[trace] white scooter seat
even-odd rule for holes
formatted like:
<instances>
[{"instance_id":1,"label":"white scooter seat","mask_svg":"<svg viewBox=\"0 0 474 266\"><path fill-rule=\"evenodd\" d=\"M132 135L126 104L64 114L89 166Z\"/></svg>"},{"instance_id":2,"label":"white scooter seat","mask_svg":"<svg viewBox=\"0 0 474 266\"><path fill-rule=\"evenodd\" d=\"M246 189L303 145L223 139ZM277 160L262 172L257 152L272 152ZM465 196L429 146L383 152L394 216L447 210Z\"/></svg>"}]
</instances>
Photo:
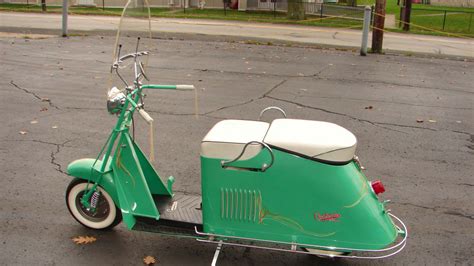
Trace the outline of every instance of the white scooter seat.
<instances>
[{"instance_id":1,"label":"white scooter seat","mask_svg":"<svg viewBox=\"0 0 474 266\"><path fill-rule=\"evenodd\" d=\"M201 156L211 158L216 158L228 160L231 160L237 157L242 151L246 143L253 141L258 141L262 142L269 127L269 123L259 121L239 120L224 120L217 123L207 134L202 141L201 146ZM241 158L241 160L252 158L260 152L262 148L260 144L253 144L248 146L245 153Z\"/></svg>"},{"instance_id":2,"label":"white scooter seat","mask_svg":"<svg viewBox=\"0 0 474 266\"><path fill-rule=\"evenodd\" d=\"M343 163L352 160L354 155L357 143L356 137L348 130L338 125L331 123L318 121L291 119L277 119L272 122L264 139L264 142L272 146L309 157L330 162Z\"/></svg>"}]
</instances>

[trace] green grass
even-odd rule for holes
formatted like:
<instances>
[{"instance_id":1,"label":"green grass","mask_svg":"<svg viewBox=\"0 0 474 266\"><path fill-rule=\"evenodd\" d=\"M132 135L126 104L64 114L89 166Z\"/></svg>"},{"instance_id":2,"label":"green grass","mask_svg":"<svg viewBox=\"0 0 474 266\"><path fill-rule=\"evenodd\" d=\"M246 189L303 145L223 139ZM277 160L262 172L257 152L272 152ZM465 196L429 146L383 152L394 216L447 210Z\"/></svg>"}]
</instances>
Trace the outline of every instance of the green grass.
<instances>
[{"instance_id":1,"label":"green grass","mask_svg":"<svg viewBox=\"0 0 474 266\"><path fill-rule=\"evenodd\" d=\"M270 11L252 11L244 12L233 10L227 10L225 13L223 9L206 9L202 10L193 8L183 9L159 8L150 8L151 16L156 17L181 18L211 19L256 22L278 23L287 24L295 24L313 26L340 27L362 28L362 22L357 20L353 20L338 18L325 18L321 19L317 16L308 15L306 20L298 21L288 19L285 13L279 12L274 13ZM69 14L92 15L100 15L121 16L122 8L107 8L103 9L98 7L69 7ZM35 12L42 12L41 7L37 5L11 4L0 4L0 11ZM57 6L49 6L46 13L62 13L62 8Z\"/></svg>"},{"instance_id":2,"label":"green grass","mask_svg":"<svg viewBox=\"0 0 474 266\"><path fill-rule=\"evenodd\" d=\"M362 20L338 18L333 17L320 19L319 16L308 16L306 20L296 21L287 19L285 13L278 12L274 13L270 11L254 11L242 12L234 10L227 10L226 15L222 9L186 9L156 8L151 8L151 14L155 17L184 18L231 20L254 22L264 22L271 23L294 24L313 26L335 27L359 29L362 28ZM462 34L463 36L474 37L474 20L469 30L469 22L471 14L448 13L443 34L443 25L444 11L439 11L444 9L455 12L459 12L474 11L474 8L468 8L438 7L414 4L412 14L412 23L411 32L434 35ZM70 14L93 15L106 15L117 16L121 15L122 8L107 8L104 10L98 7L69 7ZM41 12L41 7L37 5L11 4L0 4L0 11ZM400 7L396 5L397 0L387 0L386 9L386 14L395 14L397 21L399 18ZM48 6L47 13L61 13L63 9L59 6ZM376 0L359 0L358 5L372 5ZM420 8L425 8L430 10L416 10ZM395 29L390 31L400 32L400 30ZM416 28L415 24L421 26ZM434 29L429 30L424 28Z\"/></svg>"},{"instance_id":3,"label":"green grass","mask_svg":"<svg viewBox=\"0 0 474 266\"><path fill-rule=\"evenodd\" d=\"M445 21L444 19L444 11L432 11L420 10L412 9L411 21L413 24L422 26L440 31L444 31L454 33L461 33L474 34L474 17L474 13L467 13L447 12ZM442 28L444 23L444 29Z\"/></svg>"},{"instance_id":4,"label":"green grass","mask_svg":"<svg viewBox=\"0 0 474 266\"><path fill-rule=\"evenodd\" d=\"M414 33L418 33L436 35L448 35L451 33L456 35L460 34L467 37L474 37L474 8L457 7L435 6L419 4L412 4L411 22L412 24L410 31ZM386 14L394 14L398 25L398 21L400 17L400 8L397 4L397 0L387 0L386 5ZM376 0L360 0L357 4L364 5L373 5ZM446 18L445 25L443 31L444 10L448 10ZM472 16L472 22L471 19L471 14Z\"/></svg>"}]
</instances>

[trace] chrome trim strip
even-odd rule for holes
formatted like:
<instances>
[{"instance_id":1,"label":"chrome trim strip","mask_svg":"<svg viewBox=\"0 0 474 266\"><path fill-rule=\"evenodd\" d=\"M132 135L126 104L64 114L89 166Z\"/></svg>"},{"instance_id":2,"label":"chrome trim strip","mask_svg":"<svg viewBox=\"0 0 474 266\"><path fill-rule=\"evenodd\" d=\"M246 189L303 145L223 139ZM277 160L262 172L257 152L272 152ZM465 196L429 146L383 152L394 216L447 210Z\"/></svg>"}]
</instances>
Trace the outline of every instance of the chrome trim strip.
<instances>
[{"instance_id":1,"label":"chrome trim strip","mask_svg":"<svg viewBox=\"0 0 474 266\"><path fill-rule=\"evenodd\" d=\"M396 244L390 247L376 250L366 249L358 249L339 247L334 247L306 244L300 244L292 242L274 241L240 237L229 236L199 232L195 226L195 232L197 235L210 237L210 240L202 239L195 239L200 242L213 243L219 243L218 241L212 240L216 237L228 238L231 239L252 241L286 245L290 246L295 245L308 248L314 248L334 250L334 251L369 252L376 253L392 251L391 253L378 256L367 256L345 255L338 255L318 254L316 255L332 257L363 259L380 259L392 256L402 251L406 245L408 234L407 228L403 221L396 216L390 213L387 213L393 218L401 224L403 230L399 230L398 234L403 235L403 239ZM308 254L308 252L295 250L260 246L226 242L222 244L243 247L250 247L260 249L298 253L304 254ZM396 225L397 229L400 228Z\"/></svg>"},{"instance_id":2,"label":"chrome trim strip","mask_svg":"<svg viewBox=\"0 0 474 266\"><path fill-rule=\"evenodd\" d=\"M245 199L244 207L245 205L244 210L244 221L247 221L247 215L248 199L248 194L246 189L244 189L244 201Z\"/></svg>"},{"instance_id":3,"label":"chrome trim strip","mask_svg":"<svg viewBox=\"0 0 474 266\"><path fill-rule=\"evenodd\" d=\"M225 218L224 217L224 191L222 187L221 189L221 219Z\"/></svg>"},{"instance_id":4,"label":"chrome trim strip","mask_svg":"<svg viewBox=\"0 0 474 266\"><path fill-rule=\"evenodd\" d=\"M250 144L258 144L265 148L269 151L271 157L271 161L269 165L268 166L265 162L259 170L263 172L264 172L273 165L274 161L274 157L273 150L265 143L258 141L251 141L247 143L246 143L243 148L240 154L235 158L231 160L224 161L224 160L221 161L221 165L223 168L232 167L227 165L229 164L238 161L244 154L247 148ZM248 169L252 169L254 168L239 167L235 167L233 168Z\"/></svg>"},{"instance_id":5,"label":"chrome trim strip","mask_svg":"<svg viewBox=\"0 0 474 266\"><path fill-rule=\"evenodd\" d=\"M254 223L256 221L257 211L257 205L258 207L257 203L258 205L257 201L258 201L257 195L255 189L254 191L254 215L253 219Z\"/></svg>"}]
</instances>

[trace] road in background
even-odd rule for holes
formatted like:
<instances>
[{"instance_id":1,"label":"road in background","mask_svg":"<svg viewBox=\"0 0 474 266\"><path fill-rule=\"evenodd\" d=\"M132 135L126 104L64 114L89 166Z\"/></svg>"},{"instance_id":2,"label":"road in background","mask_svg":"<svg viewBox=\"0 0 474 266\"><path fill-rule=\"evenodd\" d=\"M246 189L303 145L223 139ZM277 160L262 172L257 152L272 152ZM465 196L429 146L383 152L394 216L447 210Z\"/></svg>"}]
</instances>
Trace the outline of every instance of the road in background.
<instances>
[{"instance_id":1,"label":"road in background","mask_svg":"<svg viewBox=\"0 0 474 266\"><path fill-rule=\"evenodd\" d=\"M337 28L315 27L292 25L257 23L229 21L161 18L152 18L152 28L156 36L160 36L159 33L176 34L184 34L214 36L256 40L269 40L318 45L346 47L361 47L361 30L354 30ZM387 51L402 51L406 53L420 53L466 57L474 57L474 39L469 39L385 32L384 37L383 48ZM55 14L37 14L0 12L0 31L5 29L26 32L35 29L57 30L57 34L61 34L61 15ZM69 31L115 31L120 17L69 15Z\"/></svg>"},{"instance_id":2,"label":"road in background","mask_svg":"<svg viewBox=\"0 0 474 266\"><path fill-rule=\"evenodd\" d=\"M218 265L468 265L473 263L474 235L473 175L474 169L473 62L397 56L360 56L356 53L318 49L217 42L167 40L156 40L148 74L154 83L195 84L199 91L200 119L194 117L194 93L182 91L149 91L146 100L146 108L155 120L156 168L164 179L171 174L176 177L175 190L200 194L200 141L214 124L224 118L257 119L261 110L268 106L281 106L290 117L334 122L354 132L358 139L358 153L370 179L381 178L387 190L381 199L392 199L389 208L407 223L410 233L406 249L395 257L379 261L338 260L329 261L310 256L240 248L224 247ZM213 245L201 244L191 239L178 239L154 234L128 231L121 224L112 231L98 232L85 229L72 218L65 205L64 192L71 179L65 172L68 163L79 158L96 156L111 130L116 118L107 113L105 101L106 82L112 56L113 37L84 37L32 39L0 37L0 104L2 119L0 136L0 265L140 265L145 255L155 256L161 265L209 265L215 249ZM137 139L147 149L148 130L141 119L137 119ZM91 245L77 246L70 239L80 235L96 236L97 241ZM267 120L279 115L268 113Z\"/></svg>"}]
</instances>

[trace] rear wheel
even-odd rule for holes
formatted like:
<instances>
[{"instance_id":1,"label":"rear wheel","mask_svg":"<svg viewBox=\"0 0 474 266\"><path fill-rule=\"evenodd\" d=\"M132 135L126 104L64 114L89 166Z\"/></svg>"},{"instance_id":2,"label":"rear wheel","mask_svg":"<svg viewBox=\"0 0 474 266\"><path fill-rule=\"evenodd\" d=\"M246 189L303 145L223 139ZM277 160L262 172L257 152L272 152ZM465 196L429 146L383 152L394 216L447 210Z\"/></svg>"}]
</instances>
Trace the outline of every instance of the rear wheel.
<instances>
[{"instance_id":1,"label":"rear wheel","mask_svg":"<svg viewBox=\"0 0 474 266\"><path fill-rule=\"evenodd\" d=\"M80 179L74 179L69 185L66 192L66 200L67 206L72 216L80 223L86 227L99 230L104 230L112 228L121 222L122 218L120 210L116 206L112 198L102 187L98 186L99 195L95 211L93 211L85 207L81 202L82 197L86 191L88 181ZM93 185L89 184L88 188L90 189Z\"/></svg>"}]
</instances>

